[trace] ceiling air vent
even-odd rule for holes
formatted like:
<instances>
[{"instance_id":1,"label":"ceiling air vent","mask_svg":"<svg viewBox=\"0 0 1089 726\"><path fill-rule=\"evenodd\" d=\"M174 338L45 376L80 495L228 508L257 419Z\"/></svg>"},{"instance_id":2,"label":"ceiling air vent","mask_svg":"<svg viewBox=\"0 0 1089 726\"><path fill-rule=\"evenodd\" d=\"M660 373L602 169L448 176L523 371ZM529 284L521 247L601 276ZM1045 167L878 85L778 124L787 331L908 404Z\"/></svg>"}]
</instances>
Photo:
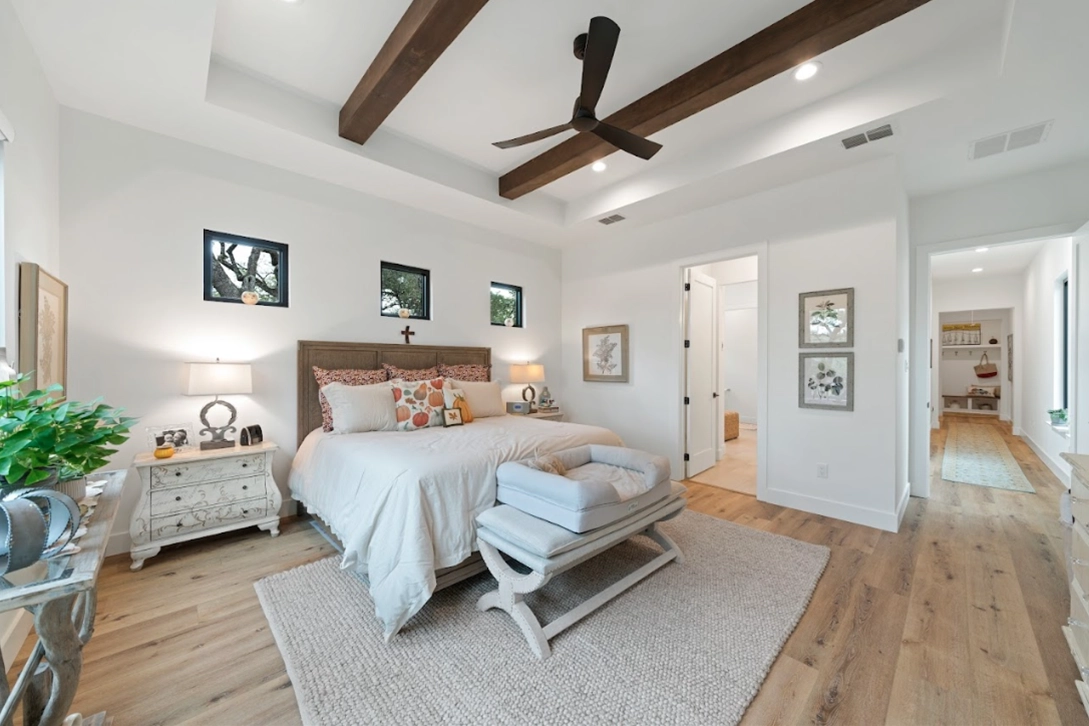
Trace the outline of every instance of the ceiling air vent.
<instances>
[{"instance_id":1,"label":"ceiling air vent","mask_svg":"<svg viewBox=\"0 0 1089 726\"><path fill-rule=\"evenodd\" d=\"M989 137L975 141L970 147L969 158L975 160L1039 144L1046 140L1051 126L1052 120L1040 124L1011 131L995 136Z\"/></svg>"},{"instance_id":2,"label":"ceiling air vent","mask_svg":"<svg viewBox=\"0 0 1089 726\"><path fill-rule=\"evenodd\" d=\"M852 149L873 142L890 137L894 135L894 131L891 124L886 124L858 134L847 137L841 140L845 149Z\"/></svg>"},{"instance_id":3,"label":"ceiling air vent","mask_svg":"<svg viewBox=\"0 0 1089 726\"><path fill-rule=\"evenodd\" d=\"M605 217L598 220L601 224L606 225L610 225L622 221L627 218L619 214L615 214L610 216Z\"/></svg>"}]
</instances>

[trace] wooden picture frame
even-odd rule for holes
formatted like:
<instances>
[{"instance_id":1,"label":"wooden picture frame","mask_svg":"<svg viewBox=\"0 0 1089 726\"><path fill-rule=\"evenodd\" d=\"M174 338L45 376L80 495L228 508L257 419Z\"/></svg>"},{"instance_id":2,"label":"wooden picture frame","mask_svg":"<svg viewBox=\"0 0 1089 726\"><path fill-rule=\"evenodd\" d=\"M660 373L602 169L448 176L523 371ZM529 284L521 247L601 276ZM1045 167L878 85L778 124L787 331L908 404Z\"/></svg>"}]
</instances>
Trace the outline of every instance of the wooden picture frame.
<instances>
[{"instance_id":1,"label":"wooden picture frame","mask_svg":"<svg viewBox=\"0 0 1089 726\"><path fill-rule=\"evenodd\" d=\"M798 391L800 408L839 411L854 411L854 352L829 351L825 352L799 353L799 378ZM820 379L821 374L842 378L842 385L838 391L829 390L829 383Z\"/></svg>"},{"instance_id":2,"label":"wooden picture frame","mask_svg":"<svg viewBox=\"0 0 1089 726\"><path fill-rule=\"evenodd\" d=\"M854 288L838 289L799 293L799 348L851 348L854 344ZM820 316L822 324L815 317Z\"/></svg>"},{"instance_id":3,"label":"wooden picture frame","mask_svg":"<svg viewBox=\"0 0 1089 726\"><path fill-rule=\"evenodd\" d=\"M31 389L42 389L58 383L64 389L58 399L67 398L68 306L68 286L35 263L25 262L20 264L19 321L19 371L30 376L29 385Z\"/></svg>"},{"instance_id":4,"label":"wooden picture frame","mask_svg":"<svg viewBox=\"0 0 1089 726\"><path fill-rule=\"evenodd\" d=\"M627 383L629 380L629 325L616 325L587 328L583 328L583 381Z\"/></svg>"}]
</instances>

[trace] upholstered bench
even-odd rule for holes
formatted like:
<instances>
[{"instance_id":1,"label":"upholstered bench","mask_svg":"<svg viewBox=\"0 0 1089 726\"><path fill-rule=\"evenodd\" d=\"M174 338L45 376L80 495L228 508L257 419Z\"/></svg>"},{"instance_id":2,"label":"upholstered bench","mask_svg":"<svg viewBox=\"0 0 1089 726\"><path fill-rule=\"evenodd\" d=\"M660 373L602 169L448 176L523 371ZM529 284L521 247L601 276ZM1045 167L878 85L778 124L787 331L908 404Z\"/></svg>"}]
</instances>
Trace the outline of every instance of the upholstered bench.
<instances>
[{"instance_id":1,"label":"upholstered bench","mask_svg":"<svg viewBox=\"0 0 1089 726\"><path fill-rule=\"evenodd\" d=\"M575 464L566 474L588 477L580 480L542 471L519 469L505 463L500 469L499 488L505 502L477 516L478 547L499 588L480 597L476 607L482 611L498 608L513 616L535 654L543 660L551 655L549 640L673 560L682 561L682 553L675 543L657 528L657 523L677 516L685 507L685 486L668 480L668 462L659 457L617 447L590 446L559 453L561 460ZM641 533L660 545L664 552L633 572L543 627L523 597L541 588L554 577ZM591 462L626 470L622 472L598 470L599 478L589 479L587 470L577 471ZM530 569L528 573L518 572L505 560L504 555ZM603 481L619 482L611 495L602 485ZM557 518L573 526L569 528L556 523ZM585 527L588 522L600 523L594 528ZM626 464L604 464L605 459ZM664 471L664 485L658 480Z\"/></svg>"}]
</instances>

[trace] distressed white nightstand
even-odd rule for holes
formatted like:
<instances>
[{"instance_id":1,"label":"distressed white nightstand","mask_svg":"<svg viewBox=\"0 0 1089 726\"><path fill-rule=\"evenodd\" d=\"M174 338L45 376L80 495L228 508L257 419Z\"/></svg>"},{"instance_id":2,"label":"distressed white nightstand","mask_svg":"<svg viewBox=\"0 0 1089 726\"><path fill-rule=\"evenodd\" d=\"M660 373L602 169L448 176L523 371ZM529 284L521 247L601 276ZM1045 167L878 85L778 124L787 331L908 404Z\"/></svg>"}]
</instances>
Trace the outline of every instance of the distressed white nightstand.
<instances>
[{"instance_id":1,"label":"distressed white nightstand","mask_svg":"<svg viewBox=\"0 0 1089 726\"><path fill-rule=\"evenodd\" d=\"M529 417L543 420L556 421L564 421L564 413L558 409L556 410L544 412L538 411L526 415Z\"/></svg>"},{"instance_id":2,"label":"distressed white nightstand","mask_svg":"<svg viewBox=\"0 0 1089 726\"><path fill-rule=\"evenodd\" d=\"M133 464L138 471L142 485L141 498L130 523L132 570L140 570L146 559L156 556L164 546L252 526L268 531L274 537L279 534L279 513L282 497L272 474L272 457L278 446L269 442L255 446L180 453L169 459L157 459L149 452L136 456Z\"/></svg>"}]
</instances>

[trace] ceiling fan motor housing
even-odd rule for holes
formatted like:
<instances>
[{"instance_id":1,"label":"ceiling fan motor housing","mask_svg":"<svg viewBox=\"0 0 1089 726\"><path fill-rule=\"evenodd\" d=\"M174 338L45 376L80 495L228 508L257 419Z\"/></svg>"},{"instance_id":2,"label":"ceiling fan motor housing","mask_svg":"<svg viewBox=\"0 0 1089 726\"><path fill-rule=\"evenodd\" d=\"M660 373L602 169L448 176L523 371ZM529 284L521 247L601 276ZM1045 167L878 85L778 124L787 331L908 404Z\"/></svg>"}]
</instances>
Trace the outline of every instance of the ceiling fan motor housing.
<instances>
[{"instance_id":1,"label":"ceiling fan motor housing","mask_svg":"<svg viewBox=\"0 0 1089 726\"><path fill-rule=\"evenodd\" d=\"M575 57L580 61L584 60L586 47L587 45L588 33L583 33L575 36L573 43L573 52Z\"/></svg>"}]
</instances>

